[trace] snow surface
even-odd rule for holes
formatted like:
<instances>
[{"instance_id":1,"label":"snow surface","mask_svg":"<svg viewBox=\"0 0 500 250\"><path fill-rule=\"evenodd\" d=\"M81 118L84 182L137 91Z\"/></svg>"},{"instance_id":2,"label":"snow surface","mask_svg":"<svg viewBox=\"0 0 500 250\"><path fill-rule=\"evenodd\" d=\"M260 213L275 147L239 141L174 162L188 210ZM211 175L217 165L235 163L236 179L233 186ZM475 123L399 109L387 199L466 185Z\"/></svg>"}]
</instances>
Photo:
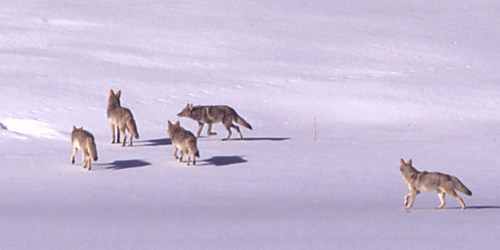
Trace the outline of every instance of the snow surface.
<instances>
[{"instance_id":1,"label":"snow surface","mask_svg":"<svg viewBox=\"0 0 500 250\"><path fill-rule=\"evenodd\" d=\"M499 245L500 211L499 102L500 84L500 2L493 0L423 1L411 0L339 1L259 0L108 1L20 0L1 2L0 19L0 249L494 249ZM228 104L253 125L254 131L241 128L246 140L220 141L226 134L221 125L214 125L217 136L198 140L201 156L197 167L187 167L174 161L165 123L179 119L176 115L186 104ZM462 196L470 209L460 210L457 201L449 197L446 210L432 210L440 202L434 193L420 194L411 213L402 210L406 188L399 171L399 158L412 158L418 169L456 174L473 192L473 197ZM122 89L122 105L133 110L141 137L132 148L113 145L106 117L107 92L111 89ZM70 133L73 125L84 127L96 136L99 157L91 173L82 169L80 153L76 165L70 165ZM194 132L196 122L183 118L181 124ZM314 118L317 122L317 141L313 141Z\"/></svg>"}]
</instances>

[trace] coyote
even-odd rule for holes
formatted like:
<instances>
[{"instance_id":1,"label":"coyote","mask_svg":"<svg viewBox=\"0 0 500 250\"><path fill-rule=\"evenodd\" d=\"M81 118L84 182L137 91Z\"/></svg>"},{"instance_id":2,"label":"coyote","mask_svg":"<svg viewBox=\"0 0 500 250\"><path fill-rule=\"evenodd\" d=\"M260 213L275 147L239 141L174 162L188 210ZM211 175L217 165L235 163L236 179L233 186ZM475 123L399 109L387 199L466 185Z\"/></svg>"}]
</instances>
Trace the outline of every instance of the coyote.
<instances>
[{"instance_id":1,"label":"coyote","mask_svg":"<svg viewBox=\"0 0 500 250\"><path fill-rule=\"evenodd\" d=\"M91 157L94 161L98 161L97 151L95 142L94 137L91 133L83 129L83 127L77 128L73 125L72 135L71 133L72 148L71 163L74 164L75 162L75 156L79 148L82 152L83 164L83 168L88 168L89 172L91 169Z\"/></svg>"},{"instance_id":2,"label":"coyote","mask_svg":"<svg viewBox=\"0 0 500 250\"><path fill-rule=\"evenodd\" d=\"M199 125L197 133L197 137L199 138L203 127L206 122L208 125L208 136L215 135L217 134L211 131L212 125L213 123L222 122L228 133L227 137L223 140L229 140L232 134L230 127L235 128L238 133L241 139L244 139L238 126L234 125L233 121L251 130L252 130L252 126L246 121L238 115L234 109L228 106L223 105L215 106L193 106L193 104L187 104L185 108L177 115L180 117L187 117L199 122Z\"/></svg>"},{"instance_id":3,"label":"coyote","mask_svg":"<svg viewBox=\"0 0 500 250\"><path fill-rule=\"evenodd\" d=\"M177 159L181 162L184 155L188 156L187 157L187 165L190 165L190 153L193 157L193 165L196 165L196 157L200 157L198 148L197 147L197 141L195 136L190 131L186 130L180 126L180 122L178 120L174 125L168 120L167 130L172 142L173 148L173 152L175 159ZM176 155L179 148L181 150L180 157Z\"/></svg>"},{"instance_id":4,"label":"coyote","mask_svg":"<svg viewBox=\"0 0 500 250\"><path fill-rule=\"evenodd\" d=\"M405 197L404 204L406 209L411 209L417 194L421 192L437 191L437 193L441 203L436 209L441 209L446 205L445 194L448 194L454 197L460 202L462 209L467 208L462 198L457 193L455 189L471 197L472 193L457 177L446 174L435 172L421 172L415 169L412 165L412 162L411 158L406 164L403 158L400 161L400 168L403 178L407 184L410 192Z\"/></svg>"},{"instance_id":5,"label":"coyote","mask_svg":"<svg viewBox=\"0 0 500 250\"><path fill-rule=\"evenodd\" d=\"M139 137L136 124L131 111L127 108L121 107L120 100L121 94L121 90L117 91L115 94L113 90L110 90L109 95L107 113L108 120L111 126L112 134L112 143L115 143L115 125L117 129L117 138L116 143L120 143L120 131L123 135L123 142L122 146L125 146L127 137L126 134L126 130L128 130L130 135L130 141L129 146L132 146L133 142L132 138L135 137L137 140Z\"/></svg>"}]
</instances>

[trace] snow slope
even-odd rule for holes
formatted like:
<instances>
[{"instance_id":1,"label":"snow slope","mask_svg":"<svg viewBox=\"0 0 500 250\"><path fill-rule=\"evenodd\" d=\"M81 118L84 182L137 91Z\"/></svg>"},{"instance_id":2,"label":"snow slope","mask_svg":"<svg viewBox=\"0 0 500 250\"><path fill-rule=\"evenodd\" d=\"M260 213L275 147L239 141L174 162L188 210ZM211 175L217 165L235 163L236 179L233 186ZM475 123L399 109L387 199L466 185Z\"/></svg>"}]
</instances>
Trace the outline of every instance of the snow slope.
<instances>
[{"instance_id":1,"label":"snow slope","mask_svg":"<svg viewBox=\"0 0 500 250\"><path fill-rule=\"evenodd\" d=\"M499 78L500 4L496 1L334 1L223 1L219 0L153 1L43 1L24 0L3 2L0 11L0 202L0 248L5 249L316 249L493 249L500 243L495 232L500 229L499 170L498 115ZM167 120L180 120L176 115L187 104L228 104L253 125L254 131L241 128L246 140L221 141L226 132L216 124L217 136L198 140L201 156L197 167L187 167L174 161L165 128ZM412 158L418 169L456 174L473 192L473 197L464 197L469 209L462 211L455 199L448 198L447 210L431 210L439 202L435 194L422 194L417 198L414 211L406 212L401 209L407 189L397 168L400 158ZM122 105L133 110L141 137L131 149L110 144L110 130L106 117L108 89L122 89ZM82 126L96 136L99 157L91 173L82 169L80 153L75 166L69 164L71 126ZM195 121L180 118L181 124L194 132L198 126ZM313 141L314 118L317 122L317 141Z\"/></svg>"}]
</instances>

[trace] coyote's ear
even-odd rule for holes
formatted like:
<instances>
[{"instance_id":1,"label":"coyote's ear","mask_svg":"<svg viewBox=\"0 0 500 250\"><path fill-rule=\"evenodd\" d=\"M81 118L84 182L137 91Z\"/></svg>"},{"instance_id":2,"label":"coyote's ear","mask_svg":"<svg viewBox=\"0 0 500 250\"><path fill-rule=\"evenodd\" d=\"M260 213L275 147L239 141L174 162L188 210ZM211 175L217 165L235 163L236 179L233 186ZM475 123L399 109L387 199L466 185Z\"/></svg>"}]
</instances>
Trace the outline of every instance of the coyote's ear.
<instances>
[{"instance_id":1,"label":"coyote's ear","mask_svg":"<svg viewBox=\"0 0 500 250\"><path fill-rule=\"evenodd\" d=\"M190 110L194 109L193 108L193 104L191 103L192 104L188 104L189 111Z\"/></svg>"},{"instance_id":2,"label":"coyote's ear","mask_svg":"<svg viewBox=\"0 0 500 250\"><path fill-rule=\"evenodd\" d=\"M180 121L178 121L174 124L177 126L180 126Z\"/></svg>"},{"instance_id":3,"label":"coyote's ear","mask_svg":"<svg viewBox=\"0 0 500 250\"><path fill-rule=\"evenodd\" d=\"M405 162L403 158L401 158L400 163L401 166L404 166L405 164Z\"/></svg>"},{"instance_id":4,"label":"coyote's ear","mask_svg":"<svg viewBox=\"0 0 500 250\"><path fill-rule=\"evenodd\" d=\"M121 94L121 90L118 90L115 95L119 98L120 98Z\"/></svg>"},{"instance_id":5,"label":"coyote's ear","mask_svg":"<svg viewBox=\"0 0 500 250\"><path fill-rule=\"evenodd\" d=\"M167 124L169 127L173 125L169 119Z\"/></svg>"},{"instance_id":6,"label":"coyote's ear","mask_svg":"<svg viewBox=\"0 0 500 250\"><path fill-rule=\"evenodd\" d=\"M115 95L113 90L111 89L109 92L109 96L111 96Z\"/></svg>"},{"instance_id":7,"label":"coyote's ear","mask_svg":"<svg viewBox=\"0 0 500 250\"><path fill-rule=\"evenodd\" d=\"M412 159L409 159L408 163L411 167L412 165Z\"/></svg>"},{"instance_id":8,"label":"coyote's ear","mask_svg":"<svg viewBox=\"0 0 500 250\"><path fill-rule=\"evenodd\" d=\"M76 129L76 126L74 124L73 126L73 131L77 130Z\"/></svg>"}]
</instances>

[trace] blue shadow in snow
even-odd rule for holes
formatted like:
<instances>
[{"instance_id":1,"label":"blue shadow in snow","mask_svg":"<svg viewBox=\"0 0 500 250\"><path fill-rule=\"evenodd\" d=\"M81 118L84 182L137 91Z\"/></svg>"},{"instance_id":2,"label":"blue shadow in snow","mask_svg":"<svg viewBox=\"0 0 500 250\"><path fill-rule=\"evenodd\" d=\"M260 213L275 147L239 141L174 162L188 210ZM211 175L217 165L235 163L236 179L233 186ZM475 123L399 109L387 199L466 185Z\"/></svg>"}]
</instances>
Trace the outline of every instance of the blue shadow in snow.
<instances>
[{"instance_id":1,"label":"blue shadow in snow","mask_svg":"<svg viewBox=\"0 0 500 250\"><path fill-rule=\"evenodd\" d=\"M133 146L142 147L149 147L160 146L171 145L171 139L169 138L160 138L158 139L144 140L140 140L136 142L137 144Z\"/></svg>"},{"instance_id":2,"label":"blue shadow in snow","mask_svg":"<svg viewBox=\"0 0 500 250\"><path fill-rule=\"evenodd\" d=\"M105 165L111 165L107 167L106 168L106 169L115 170L121 170L135 168L145 167L151 165L151 163L143 160L118 160L108 164L102 164Z\"/></svg>"},{"instance_id":3,"label":"blue shadow in snow","mask_svg":"<svg viewBox=\"0 0 500 250\"><path fill-rule=\"evenodd\" d=\"M210 165L217 166L225 166L248 162L241 156L215 156L208 159L202 160L198 162L203 162L203 164L199 164L199 166L206 166Z\"/></svg>"}]
</instances>

